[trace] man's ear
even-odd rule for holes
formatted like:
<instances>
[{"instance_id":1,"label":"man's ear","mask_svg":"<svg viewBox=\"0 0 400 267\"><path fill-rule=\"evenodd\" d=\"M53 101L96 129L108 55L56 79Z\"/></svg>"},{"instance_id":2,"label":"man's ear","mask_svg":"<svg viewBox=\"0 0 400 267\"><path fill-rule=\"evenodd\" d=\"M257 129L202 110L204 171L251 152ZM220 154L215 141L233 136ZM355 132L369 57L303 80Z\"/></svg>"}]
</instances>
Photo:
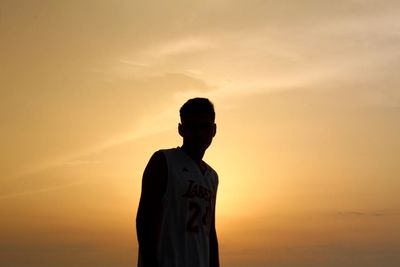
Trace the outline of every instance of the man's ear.
<instances>
[{"instance_id":1,"label":"man's ear","mask_svg":"<svg viewBox=\"0 0 400 267\"><path fill-rule=\"evenodd\" d=\"M214 122L214 126L213 129L214 127L213 132L213 138L216 134L217 130L217 126Z\"/></svg>"},{"instance_id":2,"label":"man's ear","mask_svg":"<svg viewBox=\"0 0 400 267\"><path fill-rule=\"evenodd\" d=\"M178 132L181 137L183 137L183 126L180 122L178 125Z\"/></svg>"}]
</instances>

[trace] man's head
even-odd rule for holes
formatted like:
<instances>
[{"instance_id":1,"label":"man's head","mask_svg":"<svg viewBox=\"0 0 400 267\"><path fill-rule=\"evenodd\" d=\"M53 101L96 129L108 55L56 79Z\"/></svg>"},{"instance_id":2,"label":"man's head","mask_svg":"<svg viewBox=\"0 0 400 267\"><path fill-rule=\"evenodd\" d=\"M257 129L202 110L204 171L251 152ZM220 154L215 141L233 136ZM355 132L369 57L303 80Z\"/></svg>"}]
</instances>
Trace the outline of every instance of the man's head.
<instances>
[{"instance_id":1,"label":"man's head","mask_svg":"<svg viewBox=\"0 0 400 267\"><path fill-rule=\"evenodd\" d=\"M205 98L194 98L190 99L181 107L180 112L181 123L179 125L179 134L183 137L185 145L197 150L206 150L211 143L213 138L216 134L215 113L213 104L209 100Z\"/></svg>"}]
</instances>

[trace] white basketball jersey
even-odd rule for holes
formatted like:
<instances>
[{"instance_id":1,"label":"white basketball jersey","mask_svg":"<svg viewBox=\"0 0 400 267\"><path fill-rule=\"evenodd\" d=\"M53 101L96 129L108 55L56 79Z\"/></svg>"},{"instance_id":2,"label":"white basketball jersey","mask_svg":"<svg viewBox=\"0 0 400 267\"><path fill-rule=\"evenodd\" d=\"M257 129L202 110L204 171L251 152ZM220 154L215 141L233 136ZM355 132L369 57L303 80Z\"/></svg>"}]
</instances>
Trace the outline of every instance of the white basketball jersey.
<instances>
[{"instance_id":1,"label":"white basketball jersey","mask_svg":"<svg viewBox=\"0 0 400 267\"><path fill-rule=\"evenodd\" d=\"M168 177L167 188L163 200L163 210L158 257L158 261L161 267L209 267L210 254L209 237L211 222L211 218L214 214L215 203L218 183L218 178L217 174L211 167L207 165L207 169L203 175L198 166L180 147L171 149L162 150L165 156L168 168Z\"/></svg>"}]
</instances>

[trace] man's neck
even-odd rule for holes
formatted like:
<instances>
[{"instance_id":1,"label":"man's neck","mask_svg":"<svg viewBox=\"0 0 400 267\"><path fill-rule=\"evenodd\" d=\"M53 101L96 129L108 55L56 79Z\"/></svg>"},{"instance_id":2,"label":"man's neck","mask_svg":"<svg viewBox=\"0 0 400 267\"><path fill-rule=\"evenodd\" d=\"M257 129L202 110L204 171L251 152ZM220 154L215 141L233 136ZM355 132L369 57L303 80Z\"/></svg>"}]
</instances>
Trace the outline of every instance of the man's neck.
<instances>
[{"instance_id":1,"label":"man's neck","mask_svg":"<svg viewBox=\"0 0 400 267\"><path fill-rule=\"evenodd\" d=\"M190 158L200 166L203 162L202 159L205 153L205 151L200 151L192 148L184 144L183 144L181 148Z\"/></svg>"}]
</instances>

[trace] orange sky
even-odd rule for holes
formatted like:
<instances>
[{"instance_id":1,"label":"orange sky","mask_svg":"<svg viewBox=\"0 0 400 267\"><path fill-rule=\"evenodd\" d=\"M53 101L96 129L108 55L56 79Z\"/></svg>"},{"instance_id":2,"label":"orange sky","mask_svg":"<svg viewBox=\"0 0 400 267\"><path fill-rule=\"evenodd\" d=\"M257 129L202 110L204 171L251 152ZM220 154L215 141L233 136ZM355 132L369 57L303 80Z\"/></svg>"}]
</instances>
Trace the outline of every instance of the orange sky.
<instances>
[{"instance_id":1,"label":"orange sky","mask_svg":"<svg viewBox=\"0 0 400 267\"><path fill-rule=\"evenodd\" d=\"M400 185L400 93L399 89L400 5L397 1L238 1L29 1L2 1L0 5L0 146L0 266L83 266L135 266L137 249L134 221L140 192L141 174L151 154L158 149L179 146L181 142L177 129L179 107L189 98L197 96L209 97L216 106L218 133L205 158L219 173L220 181L217 203L217 225L222 266L325 267L396 267L400 265L400 202L398 196Z\"/></svg>"}]
</instances>

